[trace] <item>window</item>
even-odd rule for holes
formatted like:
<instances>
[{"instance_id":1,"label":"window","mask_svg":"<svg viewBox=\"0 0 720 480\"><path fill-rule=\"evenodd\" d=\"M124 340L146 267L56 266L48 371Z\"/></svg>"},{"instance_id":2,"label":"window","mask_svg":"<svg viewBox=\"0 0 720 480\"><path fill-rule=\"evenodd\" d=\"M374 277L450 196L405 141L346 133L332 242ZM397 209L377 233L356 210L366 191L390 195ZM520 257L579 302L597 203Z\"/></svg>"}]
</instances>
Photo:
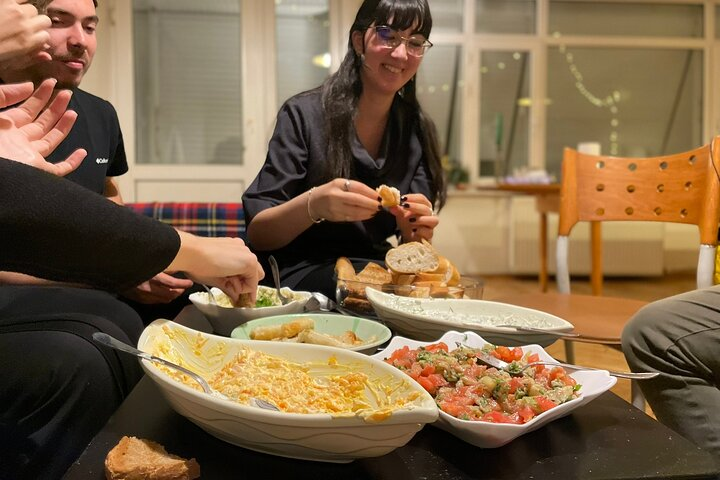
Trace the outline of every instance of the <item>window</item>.
<instances>
[{"instance_id":1,"label":"window","mask_svg":"<svg viewBox=\"0 0 720 480\"><path fill-rule=\"evenodd\" d=\"M548 169L558 173L564 146L574 147L581 142L598 142L601 146L601 153L622 156L653 156L681 152L703 144L702 123L703 77L702 73L703 55L700 51L676 49L588 48L569 48L551 48L548 54L548 72L547 143L546 164Z\"/></svg>"},{"instance_id":2,"label":"window","mask_svg":"<svg viewBox=\"0 0 720 480\"><path fill-rule=\"evenodd\" d=\"M502 178L528 165L529 147L529 110L531 105L529 87L529 56L528 52L483 51L481 55L480 76L480 103L479 108L481 112L479 134L481 147L479 171L481 176L494 176Z\"/></svg>"},{"instance_id":3,"label":"window","mask_svg":"<svg viewBox=\"0 0 720 480\"><path fill-rule=\"evenodd\" d=\"M460 161L459 130L458 126L461 118L462 92L463 85L461 65L462 51L459 46L440 46L436 45L424 56L417 77L417 92L418 100L428 116L433 119L437 130L441 151L451 161Z\"/></svg>"},{"instance_id":4,"label":"window","mask_svg":"<svg viewBox=\"0 0 720 480\"><path fill-rule=\"evenodd\" d=\"M535 33L536 3L534 0L476 0L476 12L475 29L476 33L527 34Z\"/></svg>"},{"instance_id":5,"label":"window","mask_svg":"<svg viewBox=\"0 0 720 480\"><path fill-rule=\"evenodd\" d=\"M241 124L240 65L240 7L237 1L208 0L204 2L149 0L136 1L133 6L135 70L135 97L137 154L135 162L139 164L242 164L244 149Z\"/></svg>"},{"instance_id":6,"label":"window","mask_svg":"<svg viewBox=\"0 0 720 480\"><path fill-rule=\"evenodd\" d=\"M580 2L569 0L550 0L550 16L549 33L553 34L650 36L663 37L703 37L703 5L657 4L625 2L620 3Z\"/></svg>"},{"instance_id":7,"label":"window","mask_svg":"<svg viewBox=\"0 0 720 480\"><path fill-rule=\"evenodd\" d=\"M277 52L277 83L278 103L282 103L293 95L319 86L327 76L330 68L329 37L329 13L327 0L313 0L309 1L283 0L276 3L275 13Z\"/></svg>"},{"instance_id":8,"label":"window","mask_svg":"<svg viewBox=\"0 0 720 480\"><path fill-rule=\"evenodd\" d=\"M471 173L470 182L511 173L526 166L543 168L558 177L563 147L598 141L603 153L623 155L653 155L688 150L706 142L720 124L720 100L709 98L707 81L720 72L720 55L717 48L720 31L720 1L684 0L430 0L434 22L431 38L434 45L420 65L417 88L420 103L437 126L442 152L449 162L461 164ZM262 161L278 108L288 97L321 84L330 72L330 51L334 62L341 60L347 50L347 31L361 1L331 0L212 0L133 0L134 31L136 164L212 164L238 170L237 177L250 181ZM715 15L715 29L705 32L706 15Z\"/></svg>"}]
</instances>

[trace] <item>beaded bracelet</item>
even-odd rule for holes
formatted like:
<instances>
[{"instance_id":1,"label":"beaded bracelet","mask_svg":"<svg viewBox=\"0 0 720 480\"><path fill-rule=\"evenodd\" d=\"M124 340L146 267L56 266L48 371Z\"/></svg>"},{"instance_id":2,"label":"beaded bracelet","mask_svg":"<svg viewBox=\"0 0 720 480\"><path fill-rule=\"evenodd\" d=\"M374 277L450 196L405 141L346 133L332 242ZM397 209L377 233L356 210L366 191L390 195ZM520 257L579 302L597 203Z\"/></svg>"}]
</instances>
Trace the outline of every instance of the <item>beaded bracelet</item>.
<instances>
[{"instance_id":1,"label":"beaded bracelet","mask_svg":"<svg viewBox=\"0 0 720 480\"><path fill-rule=\"evenodd\" d=\"M313 223L317 224L322 222L325 221L325 218L320 217L316 219L312 216L310 208L310 202L311 196L316 187L311 187L311 188L308 193L307 202L307 212L310 219Z\"/></svg>"}]
</instances>

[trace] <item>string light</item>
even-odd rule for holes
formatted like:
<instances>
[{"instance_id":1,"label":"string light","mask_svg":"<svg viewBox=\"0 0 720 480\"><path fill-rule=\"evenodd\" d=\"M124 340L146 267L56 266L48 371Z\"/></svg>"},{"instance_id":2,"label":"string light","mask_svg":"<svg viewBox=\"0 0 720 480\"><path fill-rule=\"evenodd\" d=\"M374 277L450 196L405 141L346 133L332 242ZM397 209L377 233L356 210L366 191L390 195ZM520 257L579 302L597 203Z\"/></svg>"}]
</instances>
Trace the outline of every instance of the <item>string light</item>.
<instances>
[{"instance_id":1,"label":"string light","mask_svg":"<svg viewBox=\"0 0 720 480\"><path fill-rule=\"evenodd\" d=\"M610 124L611 129L609 134L610 148L610 155L618 155L618 141L619 137L618 128L620 124L618 117L619 115L619 109L618 105L621 100L621 95L619 91L614 91L609 95L602 98L592 93L587 87L584 82L583 76L575 63L573 54L567 51L566 46L562 45L559 48L559 53L563 55L568 65L569 71L573 75L575 82L575 87L582 96L590 103L596 107L608 109L611 115ZM555 33L556 38L559 34Z\"/></svg>"}]
</instances>

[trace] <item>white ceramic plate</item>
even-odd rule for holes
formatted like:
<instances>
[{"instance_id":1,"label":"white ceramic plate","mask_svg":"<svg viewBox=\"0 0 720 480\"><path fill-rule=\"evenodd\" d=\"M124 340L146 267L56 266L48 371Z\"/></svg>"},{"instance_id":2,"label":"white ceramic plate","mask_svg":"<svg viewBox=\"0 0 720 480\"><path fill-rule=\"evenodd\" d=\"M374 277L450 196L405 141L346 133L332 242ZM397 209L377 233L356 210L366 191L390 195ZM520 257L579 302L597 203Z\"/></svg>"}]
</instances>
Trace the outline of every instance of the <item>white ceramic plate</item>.
<instances>
[{"instance_id":1,"label":"white ceramic plate","mask_svg":"<svg viewBox=\"0 0 720 480\"><path fill-rule=\"evenodd\" d=\"M219 335L230 336L233 329L250 320L263 317L297 313L302 312L306 302L311 296L311 292L295 292L286 287L281 289L285 296L295 296L296 300L283 305L264 307L243 308L227 307L211 304L207 292L197 292L190 295L189 299L206 317L212 326L215 333ZM274 288L263 286L258 286L258 292L275 292ZM212 291L214 295L226 296L220 289L213 287Z\"/></svg>"},{"instance_id":2,"label":"white ceramic plate","mask_svg":"<svg viewBox=\"0 0 720 480\"><path fill-rule=\"evenodd\" d=\"M502 446L522 435L537 429L556 419L567 415L577 408L589 402L615 385L617 379L609 375L607 371L572 371L571 376L582 386L579 397L549 410L537 416L525 424L520 425L461 420L441 411L439 419L434 425L473 445L483 448L494 448ZM386 348L372 356L380 360L387 358L396 350L406 346L412 349L442 341L453 351L456 347L456 342L460 342L471 347L480 348L488 343L480 336L472 332L449 331L433 342L421 342L397 336L393 338ZM522 347L524 353L536 353L544 360L555 360L538 345L527 345Z\"/></svg>"},{"instance_id":3,"label":"white ceramic plate","mask_svg":"<svg viewBox=\"0 0 720 480\"><path fill-rule=\"evenodd\" d=\"M470 299L440 299L432 298L422 299L399 296L367 288L366 295L378 316L397 332L408 337L420 340L434 340L450 330L464 330L476 332L489 342L499 345L516 346L533 343L543 346L548 346L559 338L551 334L519 332L511 328L496 327L499 325L512 325L538 328L549 331L567 332L573 330L573 325L565 320L551 314L532 309L498 302Z\"/></svg>"},{"instance_id":4,"label":"white ceramic plate","mask_svg":"<svg viewBox=\"0 0 720 480\"><path fill-rule=\"evenodd\" d=\"M397 393L401 395L413 393L419 396L410 405L394 411L383 419L370 421L360 416L335 416L328 414L308 414L288 413L262 409L209 395L175 380L148 360L141 361L143 369L159 387L173 409L216 437L233 444L256 451L287 457L330 462L348 462L354 459L384 455L405 444L426 424L437 420L438 412L435 402L425 390L400 371L384 362L356 352L330 347L304 344L242 340L205 334L167 320L158 320L146 327L138 343L138 349L152 353L168 352L160 356L177 361L208 379L246 347L295 362L322 362L326 365L331 358L336 359L339 371L346 371L348 363L356 371L362 371L372 379L397 385ZM366 393L369 402L374 402L372 394ZM332 371L337 367L325 367Z\"/></svg>"},{"instance_id":5,"label":"white ceramic plate","mask_svg":"<svg viewBox=\"0 0 720 480\"><path fill-rule=\"evenodd\" d=\"M244 339L249 340L251 331L258 326L278 325L291 322L299 318L311 318L314 322L314 331L329 335L340 335L347 331L352 331L359 337L367 342L347 349L364 353L375 353L378 347L387 342L391 337L391 332L389 328L377 321L357 317L325 313L305 313L299 314L275 316L252 320L234 329L231 334L232 338Z\"/></svg>"}]
</instances>

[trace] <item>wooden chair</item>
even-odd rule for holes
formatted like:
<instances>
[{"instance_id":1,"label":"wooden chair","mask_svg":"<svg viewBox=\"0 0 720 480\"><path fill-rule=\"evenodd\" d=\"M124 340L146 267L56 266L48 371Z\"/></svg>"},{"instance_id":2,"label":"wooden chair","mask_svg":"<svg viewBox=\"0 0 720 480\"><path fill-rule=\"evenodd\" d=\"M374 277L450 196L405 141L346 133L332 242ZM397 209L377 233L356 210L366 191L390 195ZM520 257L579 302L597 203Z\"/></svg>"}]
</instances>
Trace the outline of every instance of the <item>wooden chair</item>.
<instances>
[{"instance_id":1,"label":"wooden chair","mask_svg":"<svg viewBox=\"0 0 720 480\"><path fill-rule=\"evenodd\" d=\"M630 299L570 294L570 278L568 264L568 236L577 222L630 221L673 222L697 225L700 235L700 243L697 270L697 288L703 288L712 285L720 212L720 135L708 145L683 153L651 158L629 158L587 155L566 147L563 159L557 249L557 278L558 293L543 293L508 296L496 300L533 308L554 314L571 322L580 336L575 340L565 340L565 349L568 362L574 362L573 341L599 343L619 348L622 330L628 319L647 302ZM644 399L634 382L631 386L633 404L644 409Z\"/></svg>"}]
</instances>

